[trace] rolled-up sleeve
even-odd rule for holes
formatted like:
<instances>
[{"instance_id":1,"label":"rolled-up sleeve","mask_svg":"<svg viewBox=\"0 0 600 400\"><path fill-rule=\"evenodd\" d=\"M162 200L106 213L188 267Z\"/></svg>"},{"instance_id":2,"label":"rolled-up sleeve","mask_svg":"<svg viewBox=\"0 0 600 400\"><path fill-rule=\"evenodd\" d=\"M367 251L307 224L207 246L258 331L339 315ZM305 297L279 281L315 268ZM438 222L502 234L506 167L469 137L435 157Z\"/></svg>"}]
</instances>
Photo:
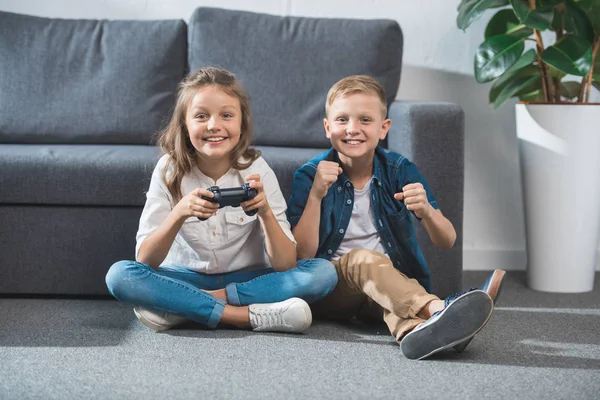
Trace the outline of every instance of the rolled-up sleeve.
<instances>
[{"instance_id":1,"label":"rolled-up sleeve","mask_svg":"<svg viewBox=\"0 0 600 400\"><path fill-rule=\"evenodd\" d=\"M396 193L402 190L403 187L409 184L416 183L421 183L426 192L427 197L428 201L433 208L437 210L439 207L436 200L434 195L433 195L427 182L414 163L411 162L406 159L404 159L402 163L402 174L397 175L396 186ZM421 218L414 216L419 220Z\"/></svg>"}]
</instances>

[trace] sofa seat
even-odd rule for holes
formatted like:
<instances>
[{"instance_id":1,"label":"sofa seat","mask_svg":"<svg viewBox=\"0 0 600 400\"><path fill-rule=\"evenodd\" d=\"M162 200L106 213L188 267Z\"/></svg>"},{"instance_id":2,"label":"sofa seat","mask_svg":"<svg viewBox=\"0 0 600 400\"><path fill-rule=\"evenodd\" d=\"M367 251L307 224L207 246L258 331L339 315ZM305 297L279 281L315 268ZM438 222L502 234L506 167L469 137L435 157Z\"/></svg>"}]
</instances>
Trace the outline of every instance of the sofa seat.
<instances>
[{"instance_id":1,"label":"sofa seat","mask_svg":"<svg viewBox=\"0 0 600 400\"><path fill-rule=\"evenodd\" d=\"M0 204L114 206L143 206L147 189L152 172L160 153L156 146L134 145L41 145L19 144L0 144L0 151L0 192Z\"/></svg>"}]
</instances>

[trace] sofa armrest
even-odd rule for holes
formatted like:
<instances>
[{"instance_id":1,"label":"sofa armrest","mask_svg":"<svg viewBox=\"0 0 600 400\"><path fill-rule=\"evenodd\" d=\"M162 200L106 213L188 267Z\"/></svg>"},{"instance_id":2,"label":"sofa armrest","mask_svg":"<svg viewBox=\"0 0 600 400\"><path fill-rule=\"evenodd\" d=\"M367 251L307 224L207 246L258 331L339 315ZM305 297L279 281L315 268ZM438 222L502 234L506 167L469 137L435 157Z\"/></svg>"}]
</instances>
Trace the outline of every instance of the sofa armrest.
<instances>
[{"instance_id":1,"label":"sofa armrest","mask_svg":"<svg viewBox=\"0 0 600 400\"><path fill-rule=\"evenodd\" d=\"M433 245L426 232L422 227L417 227L417 236L431 272L433 292L441 297L462 288L462 241L464 186L464 114L460 106L451 103L404 101L394 101L388 110L392 125L387 138L387 148L402 154L415 163L427 181L443 213L453 224L457 233L457 239L454 248L447 250L442 250Z\"/></svg>"}]
</instances>

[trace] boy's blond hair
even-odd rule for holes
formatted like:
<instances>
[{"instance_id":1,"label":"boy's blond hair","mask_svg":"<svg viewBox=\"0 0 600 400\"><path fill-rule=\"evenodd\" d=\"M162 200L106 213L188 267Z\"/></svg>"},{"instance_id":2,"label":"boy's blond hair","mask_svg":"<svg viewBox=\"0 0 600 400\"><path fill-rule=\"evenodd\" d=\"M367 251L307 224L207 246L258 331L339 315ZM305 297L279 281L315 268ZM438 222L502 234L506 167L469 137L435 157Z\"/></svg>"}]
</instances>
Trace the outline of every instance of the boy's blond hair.
<instances>
[{"instance_id":1,"label":"boy's blond hair","mask_svg":"<svg viewBox=\"0 0 600 400\"><path fill-rule=\"evenodd\" d=\"M370 76L366 75L356 75L343 78L334 84L330 89L327 95L326 104L326 115L328 116L330 107L336 99L349 95L358 93L377 96L381 103L383 115L384 119L387 114L387 106L385 89L383 87L380 83Z\"/></svg>"}]
</instances>

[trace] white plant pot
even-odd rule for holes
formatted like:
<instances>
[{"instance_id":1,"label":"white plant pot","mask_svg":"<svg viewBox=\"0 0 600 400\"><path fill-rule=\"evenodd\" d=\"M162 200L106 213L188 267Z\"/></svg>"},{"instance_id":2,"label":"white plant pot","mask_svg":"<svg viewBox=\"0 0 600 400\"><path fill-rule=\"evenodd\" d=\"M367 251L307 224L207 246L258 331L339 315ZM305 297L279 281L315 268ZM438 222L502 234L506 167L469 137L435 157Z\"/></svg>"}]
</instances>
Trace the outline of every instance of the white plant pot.
<instances>
[{"instance_id":1,"label":"white plant pot","mask_svg":"<svg viewBox=\"0 0 600 400\"><path fill-rule=\"evenodd\" d=\"M600 228L600 104L516 104L516 120L521 162L527 247L527 270L528 284L532 289L541 291L571 293L592 291L593 287Z\"/></svg>"}]
</instances>

